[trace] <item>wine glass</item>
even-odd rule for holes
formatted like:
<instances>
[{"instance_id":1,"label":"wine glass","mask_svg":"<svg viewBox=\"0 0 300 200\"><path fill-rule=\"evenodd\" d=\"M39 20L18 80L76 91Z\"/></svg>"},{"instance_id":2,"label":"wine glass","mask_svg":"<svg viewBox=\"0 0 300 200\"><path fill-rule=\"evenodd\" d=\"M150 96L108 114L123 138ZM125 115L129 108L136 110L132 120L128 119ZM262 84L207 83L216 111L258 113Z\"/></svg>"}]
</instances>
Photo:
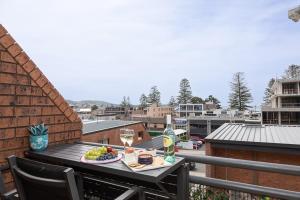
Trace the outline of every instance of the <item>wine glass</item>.
<instances>
[{"instance_id":1,"label":"wine glass","mask_svg":"<svg viewBox=\"0 0 300 200\"><path fill-rule=\"evenodd\" d=\"M127 129L127 133L126 138L127 136L127 142L129 146L131 146L133 142L133 140L134 134L135 134L133 129Z\"/></svg>"},{"instance_id":2,"label":"wine glass","mask_svg":"<svg viewBox=\"0 0 300 200\"><path fill-rule=\"evenodd\" d=\"M127 136L126 138L127 130L126 128L122 128L124 129L120 129L120 138L124 146L124 153L125 151L125 145L127 141Z\"/></svg>"}]
</instances>

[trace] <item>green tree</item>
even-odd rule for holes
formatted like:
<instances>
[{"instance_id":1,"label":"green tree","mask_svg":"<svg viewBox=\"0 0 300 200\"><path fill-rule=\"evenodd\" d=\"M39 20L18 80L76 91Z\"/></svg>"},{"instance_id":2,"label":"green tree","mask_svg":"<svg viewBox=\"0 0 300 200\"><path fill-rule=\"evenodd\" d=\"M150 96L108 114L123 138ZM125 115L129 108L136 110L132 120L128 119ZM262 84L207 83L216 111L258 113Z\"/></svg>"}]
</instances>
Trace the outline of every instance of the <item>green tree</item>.
<instances>
[{"instance_id":1,"label":"green tree","mask_svg":"<svg viewBox=\"0 0 300 200\"><path fill-rule=\"evenodd\" d=\"M239 111L243 111L251 107L249 105L252 101L252 96L249 89L248 88L245 81L244 74L243 72L238 72L233 75L233 80L230 84L231 88L231 92L229 96L229 103L231 108L241 110Z\"/></svg>"},{"instance_id":2,"label":"green tree","mask_svg":"<svg viewBox=\"0 0 300 200\"><path fill-rule=\"evenodd\" d=\"M176 106L176 101L174 97L175 96L171 96L170 100L169 101L168 105L172 107Z\"/></svg>"},{"instance_id":3,"label":"green tree","mask_svg":"<svg viewBox=\"0 0 300 200\"><path fill-rule=\"evenodd\" d=\"M214 103L215 104L217 109L220 109L221 107L220 101L212 95L209 95L208 98L205 99L205 102L209 102L209 101Z\"/></svg>"},{"instance_id":4,"label":"green tree","mask_svg":"<svg viewBox=\"0 0 300 200\"><path fill-rule=\"evenodd\" d=\"M191 103L196 104L200 104L204 102L202 98L200 97L194 96L193 98L192 96Z\"/></svg>"},{"instance_id":5,"label":"green tree","mask_svg":"<svg viewBox=\"0 0 300 200\"><path fill-rule=\"evenodd\" d=\"M142 94L139 99L140 103L140 107L143 108L147 107L147 96L144 94Z\"/></svg>"},{"instance_id":6,"label":"green tree","mask_svg":"<svg viewBox=\"0 0 300 200\"><path fill-rule=\"evenodd\" d=\"M92 112L93 111L98 109L98 106L97 105L93 105L91 108Z\"/></svg>"},{"instance_id":7,"label":"green tree","mask_svg":"<svg viewBox=\"0 0 300 200\"><path fill-rule=\"evenodd\" d=\"M123 100L121 102L120 107L124 108L127 107L127 99L124 95L123 97Z\"/></svg>"},{"instance_id":8,"label":"green tree","mask_svg":"<svg viewBox=\"0 0 300 200\"><path fill-rule=\"evenodd\" d=\"M271 97L273 94L273 90L272 92L271 88L273 85L275 81L274 77L273 79L272 77L269 81L267 88L265 89L264 96L263 100L265 105L267 105L271 103Z\"/></svg>"},{"instance_id":9,"label":"green tree","mask_svg":"<svg viewBox=\"0 0 300 200\"><path fill-rule=\"evenodd\" d=\"M185 78L181 80L180 85L179 96L177 98L179 104L183 104L190 103L192 98L192 93L190 84L188 80L188 79Z\"/></svg>"},{"instance_id":10,"label":"green tree","mask_svg":"<svg viewBox=\"0 0 300 200\"><path fill-rule=\"evenodd\" d=\"M289 69L286 69L284 74L283 77L284 78L291 79L295 78L299 78L300 76L300 65L299 65L291 64L293 65L289 65L288 68Z\"/></svg>"},{"instance_id":11,"label":"green tree","mask_svg":"<svg viewBox=\"0 0 300 200\"><path fill-rule=\"evenodd\" d=\"M148 103L152 104L157 103L155 104L160 105L160 93L157 87L158 86L153 86L152 88L151 86L150 92L148 96Z\"/></svg>"}]
</instances>

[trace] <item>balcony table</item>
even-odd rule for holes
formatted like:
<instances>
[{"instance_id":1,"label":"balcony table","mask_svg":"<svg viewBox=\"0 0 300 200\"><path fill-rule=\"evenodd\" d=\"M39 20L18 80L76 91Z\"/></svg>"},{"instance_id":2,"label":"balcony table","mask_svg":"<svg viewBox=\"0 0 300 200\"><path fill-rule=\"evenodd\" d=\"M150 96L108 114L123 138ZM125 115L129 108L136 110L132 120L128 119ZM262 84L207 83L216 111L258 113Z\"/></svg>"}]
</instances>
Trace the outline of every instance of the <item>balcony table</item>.
<instances>
[{"instance_id":1,"label":"balcony table","mask_svg":"<svg viewBox=\"0 0 300 200\"><path fill-rule=\"evenodd\" d=\"M110 177L117 177L134 184L146 183L155 184L161 191L165 195L173 199L183 200L188 199L188 171L185 162L184 158L176 157L176 162L172 166L163 168L145 171L138 172L134 172L124 165L121 160L112 163L102 164L92 164L84 163L80 161L81 156L87 151L97 146L91 145L76 143L74 144L61 144L53 146L48 147L45 151L40 152L28 151L25 154L26 157L43 162L58 164L66 166L71 167L76 171L93 174L94 175L101 174ZM176 173L176 181L175 185L177 186L176 197L173 195L169 195L168 191L162 183L162 180L172 173L172 174Z\"/></svg>"}]
</instances>

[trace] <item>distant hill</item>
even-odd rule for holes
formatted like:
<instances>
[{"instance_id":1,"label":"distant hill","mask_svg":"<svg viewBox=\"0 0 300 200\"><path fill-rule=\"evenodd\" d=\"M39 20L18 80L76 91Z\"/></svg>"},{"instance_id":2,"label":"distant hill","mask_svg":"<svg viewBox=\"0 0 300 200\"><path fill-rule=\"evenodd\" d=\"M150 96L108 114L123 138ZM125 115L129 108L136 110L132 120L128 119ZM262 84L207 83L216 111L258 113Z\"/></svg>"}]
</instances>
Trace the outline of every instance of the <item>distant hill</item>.
<instances>
[{"instance_id":1,"label":"distant hill","mask_svg":"<svg viewBox=\"0 0 300 200\"><path fill-rule=\"evenodd\" d=\"M95 100L85 100L77 101L71 100L67 100L68 103L76 106L82 107L84 105L88 105L92 106L93 105L97 105L99 107L117 106L117 104L115 104L103 101Z\"/></svg>"}]
</instances>

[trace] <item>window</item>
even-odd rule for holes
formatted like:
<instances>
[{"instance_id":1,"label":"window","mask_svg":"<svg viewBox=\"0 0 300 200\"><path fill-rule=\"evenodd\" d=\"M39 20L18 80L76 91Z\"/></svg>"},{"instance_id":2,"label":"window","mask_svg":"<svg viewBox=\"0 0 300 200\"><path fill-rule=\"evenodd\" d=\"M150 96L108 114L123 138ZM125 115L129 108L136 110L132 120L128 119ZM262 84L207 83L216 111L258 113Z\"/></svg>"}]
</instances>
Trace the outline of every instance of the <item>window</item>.
<instances>
[{"instance_id":1,"label":"window","mask_svg":"<svg viewBox=\"0 0 300 200\"><path fill-rule=\"evenodd\" d=\"M141 132L138 132L138 140L143 140L143 135L144 135L143 131L139 131Z\"/></svg>"},{"instance_id":2,"label":"window","mask_svg":"<svg viewBox=\"0 0 300 200\"><path fill-rule=\"evenodd\" d=\"M99 142L101 144L109 144L109 138L104 138L106 139L100 139Z\"/></svg>"}]
</instances>

